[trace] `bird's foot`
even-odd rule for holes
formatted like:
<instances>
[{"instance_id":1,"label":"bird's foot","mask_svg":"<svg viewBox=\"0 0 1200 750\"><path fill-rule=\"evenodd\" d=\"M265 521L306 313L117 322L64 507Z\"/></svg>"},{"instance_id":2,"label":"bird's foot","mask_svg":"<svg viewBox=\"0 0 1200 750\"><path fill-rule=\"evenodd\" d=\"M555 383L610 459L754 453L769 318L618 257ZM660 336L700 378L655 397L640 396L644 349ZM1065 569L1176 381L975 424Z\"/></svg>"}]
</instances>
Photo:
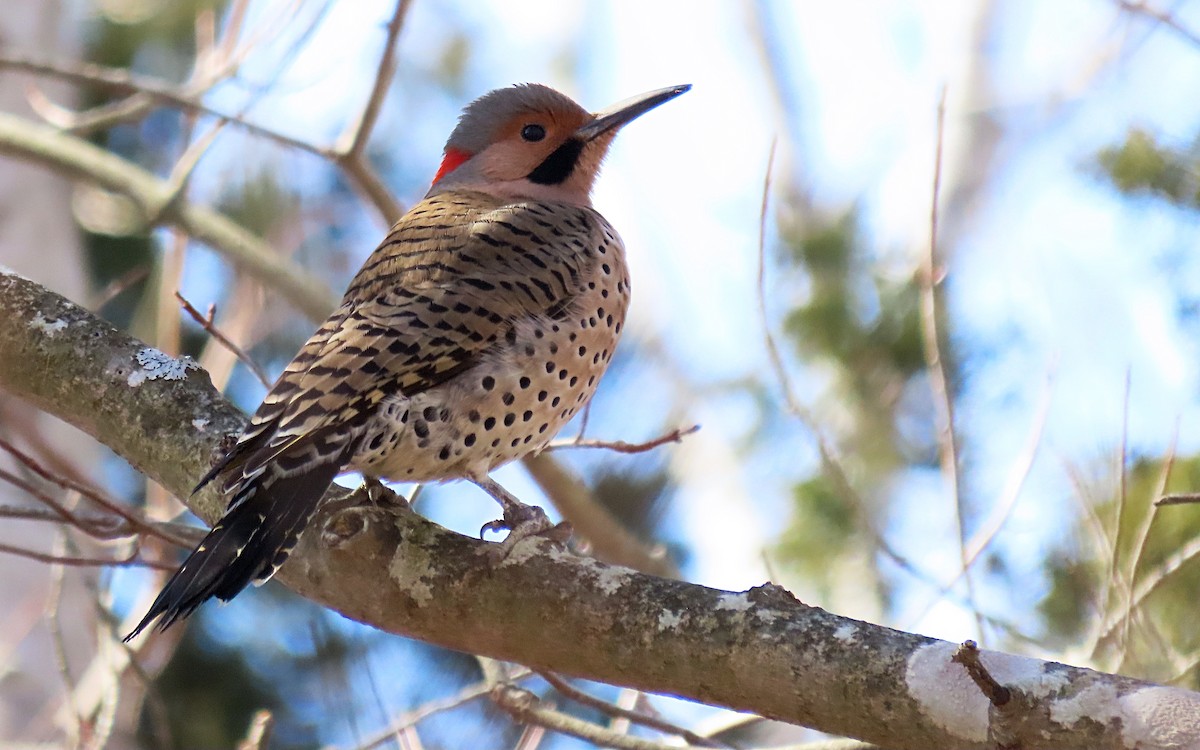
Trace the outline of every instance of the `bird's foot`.
<instances>
[{"instance_id":1,"label":"bird's foot","mask_svg":"<svg viewBox=\"0 0 1200 750\"><path fill-rule=\"evenodd\" d=\"M526 520L514 524L506 511L506 518L485 524L481 531L481 537L486 531L507 529L508 533L503 540L488 546L485 553L492 565L498 565L503 562L510 556L517 545L524 540L532 538L544 538L560 545L565 545L571 538L573 531L571 524L565 521L557 524L551 523L543 511L539 508L532 506L522 506L531 512Z\"/></svg>"},{"instance_id":2,"label":"bird's foot","mask_svg":"<svg viewBox=\"0 0 1200 750\"><path fill-rule=\"evenodd\" d=\"M498 564L507 558L518 543L525 539L533 537L542 537L563 545L571 538L572 528L566 521L555 525L550 521L543 509L520 502L517 498L488 477L472 480L501 504L503 511L503 518L485 524L480 531L481 538L488 531L509 531L505 538L489 548L487 553L493 564Z\"/></svg>"},{"instance_id":3,"label":"bird's foot","mask_svg":"<svg viewBox=\"0 0 1200 750\"><path fill-rule=\"evenodd\" d=\"M363 475L363 483L350 497L366 501L359 504L364 505L369 505L382 510L402 509L411 510L408 500L390 488L377 478L369 475Z\"/></svg>"}]
</instances>

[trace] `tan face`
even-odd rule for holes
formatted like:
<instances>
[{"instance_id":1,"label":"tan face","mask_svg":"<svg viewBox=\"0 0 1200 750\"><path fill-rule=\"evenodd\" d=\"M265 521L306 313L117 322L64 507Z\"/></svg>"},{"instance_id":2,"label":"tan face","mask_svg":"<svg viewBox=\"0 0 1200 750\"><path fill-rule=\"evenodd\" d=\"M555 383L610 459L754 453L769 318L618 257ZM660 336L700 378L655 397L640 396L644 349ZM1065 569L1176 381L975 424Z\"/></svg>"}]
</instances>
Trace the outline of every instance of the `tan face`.
<instances>
[{"instance_id":1,"label":"tan face","mask_svg":"<svg viewBox=\"0 0 1200 750\"><path fill-rule=\"evenodd\" d=\"M491 180L508 181L523 179L531 174L581 127L590 119L582 113L570 112L531 112L510 118L496 133L496 139L480 155L480 174Z\"/></svg>"}]
</instances>

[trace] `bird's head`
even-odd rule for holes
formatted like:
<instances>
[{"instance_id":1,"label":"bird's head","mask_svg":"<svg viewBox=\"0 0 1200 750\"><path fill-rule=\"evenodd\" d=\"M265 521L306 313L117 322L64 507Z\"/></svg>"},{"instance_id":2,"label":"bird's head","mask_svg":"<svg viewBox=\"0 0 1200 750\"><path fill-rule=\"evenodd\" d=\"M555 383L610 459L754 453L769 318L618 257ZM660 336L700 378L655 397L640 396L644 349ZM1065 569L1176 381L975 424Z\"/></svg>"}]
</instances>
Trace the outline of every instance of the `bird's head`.
<instances>
[{"instance_id":1,"label":"bird's head","mask_svg":"<svg viewBox=\"0 0 1200 750\"><path fill-rule=\"evenodd\" d=\"M545 199L588 205L592 188L609 145L620 128L642 114L690 89L690 84L661 89L634 97L593 115L565 95L540 84L521 84L487 93L466 107L446 144L442 163L435 177L429 196L454 189L479 190L507 197Z\"/></svg>"}]
</instances>

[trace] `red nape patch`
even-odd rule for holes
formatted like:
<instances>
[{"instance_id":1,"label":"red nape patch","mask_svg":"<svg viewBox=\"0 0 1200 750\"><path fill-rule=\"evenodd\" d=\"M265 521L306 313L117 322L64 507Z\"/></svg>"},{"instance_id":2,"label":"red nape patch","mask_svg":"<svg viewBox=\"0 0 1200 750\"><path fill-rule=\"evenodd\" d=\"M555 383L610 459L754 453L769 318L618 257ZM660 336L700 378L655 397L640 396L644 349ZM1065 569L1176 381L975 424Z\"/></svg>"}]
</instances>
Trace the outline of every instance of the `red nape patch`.
<instances>
[{"instance_id":1,"label":"red nape patch","mask_svg":"<svg viewBox=\"0 0 1200 750\"><path fill-rule=\"evenodd\" d=\"M455 169L470 158L471 154L461 150L451 148L446 150L442 163L433 179L432 184L436 184L447 174Z\"/></svg>"}]
</instances>

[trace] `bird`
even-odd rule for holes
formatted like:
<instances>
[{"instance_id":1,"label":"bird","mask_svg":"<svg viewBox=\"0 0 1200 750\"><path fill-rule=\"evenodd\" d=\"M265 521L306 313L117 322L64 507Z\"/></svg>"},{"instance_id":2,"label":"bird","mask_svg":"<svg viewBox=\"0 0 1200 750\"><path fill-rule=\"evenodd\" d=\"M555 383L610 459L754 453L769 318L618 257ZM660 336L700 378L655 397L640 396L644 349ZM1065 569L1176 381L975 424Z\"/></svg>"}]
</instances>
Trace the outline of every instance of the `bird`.
<instances>
[{"instance_id":1,"label":"bird","mask_svg":"<svg viewBox=\"0 0 1200 750\"><path fill-rule=\"evenodd\" d=\"M307 341L272 386L236 442L199 481L193 493L214 481L228 499L225 513L164 586L126 642L156 620L162 631L212 598L229 601L251 583L265 583L283 563L320 507L321 497L339 474L356 470L368 481L435 482L462 479L477 485L501 504L503 519L487 526L510 530L505 542L524 534L545 532L548 523L542 510L524 504L489 476L495 468L539 450L590 400L620 338L630 298L630 280L621 236L591 204L591 192L615 133L634 119L691 89L689 84L653 90L592 114L566 95L543 85L525 83L488 92L465 107L447 141L429 193L398 220L351 281L338 307Z\"/></svg>"}]
</instances>

